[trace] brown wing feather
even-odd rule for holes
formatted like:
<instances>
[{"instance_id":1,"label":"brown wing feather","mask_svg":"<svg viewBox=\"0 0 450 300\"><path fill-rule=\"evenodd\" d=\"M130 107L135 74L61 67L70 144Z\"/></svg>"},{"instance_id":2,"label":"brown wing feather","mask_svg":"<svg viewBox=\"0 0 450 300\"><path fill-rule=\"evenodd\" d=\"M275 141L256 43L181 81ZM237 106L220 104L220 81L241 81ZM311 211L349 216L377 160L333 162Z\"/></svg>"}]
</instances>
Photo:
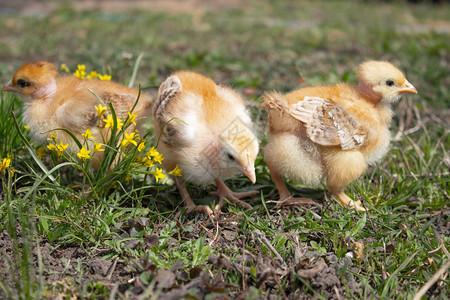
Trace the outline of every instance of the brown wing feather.
<instances>
[{"instance_id":1,"label":"brown wing feather","mask_svg":"<svg viewBox=\"0 0 450 300\"><path fill-rule=\"evenodd\" d=\"M326 99L315 97L305 97L304 99L290 106L290 114L295 118L305 123L306 131L309 138L316 143L325 146L335 146L340 145L344 151L358 147L364 144L367 131L359 125L357 121L340 106Z\"/></svg>"},{"instance_id":2,"label":"brown wing feather","mask_svg":"<svg viewBox=\"0 0 450 300\"><path fill-rule=\"evenodd\" d=\"M136 99L136 97L132 95L126 95L109 92L107 92L99 96L101 97L101 98L106 104L111 103L113 107L117 117L123 120L128 116L128 114L133 106ZM109 107L108 110L109 112Z\"/></svg>"},{"instance_id":3,"label":"brown wing feather","mask_svg":"<svg viewBox=\"0 0 450 300\"><path fill-rule=\"evenodd\" d=\"M163 117L170 99L174 97L182 91L182 84L178 76L174 75L166 79L161 85L159 89L158 96L154 104L152 113L155 118L161 118Z\"/></svg>"},{"instance_id":4,"label":"brown wing feather","mask_svg":"<svg viewBox=\"0 0 450 300\"><path fill-rule=\"evenodd\" d=\"M170 146L182 147L188 144L182 129L184 128L186 124L182 122L178 122L174 119L170 108L172 101L183 89L181 81L177 75L173 75L166 79L160 86L157 98L153 106L152 112L158 127L162 129L162 134L161 138L162 142Z\"/></svg>"}]
</instances>

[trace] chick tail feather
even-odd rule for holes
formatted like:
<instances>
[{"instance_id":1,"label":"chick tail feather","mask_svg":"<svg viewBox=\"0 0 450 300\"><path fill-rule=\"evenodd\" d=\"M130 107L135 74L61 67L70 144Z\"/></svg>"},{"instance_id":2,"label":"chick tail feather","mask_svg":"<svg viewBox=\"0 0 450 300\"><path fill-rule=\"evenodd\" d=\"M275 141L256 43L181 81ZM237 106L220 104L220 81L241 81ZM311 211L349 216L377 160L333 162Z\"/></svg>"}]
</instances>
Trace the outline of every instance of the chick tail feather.
<instances>
[{"instance_id":1,"label":"chick tail feather","mask_svg":"<svg viewBox=\"0 0 450 300\"><path fill-rule=\"evenodd\" d=\"M278 92L274 91L271 92L265 93L266 94L262 97L264 101L262 105L266 110L270 111L277 110L283 113L287 113L288 114L290 113L289 109L288 102L284 95Z\"/></svg>"}]
</instances>

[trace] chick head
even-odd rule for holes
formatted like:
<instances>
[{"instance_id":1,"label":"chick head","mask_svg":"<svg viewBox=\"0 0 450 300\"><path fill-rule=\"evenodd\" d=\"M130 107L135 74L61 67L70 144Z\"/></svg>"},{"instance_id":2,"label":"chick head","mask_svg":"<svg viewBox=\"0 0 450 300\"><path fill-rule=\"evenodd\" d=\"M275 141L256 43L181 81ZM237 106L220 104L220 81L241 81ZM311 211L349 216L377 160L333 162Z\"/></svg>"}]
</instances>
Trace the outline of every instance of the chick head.
<instances>
[{"instance_id":1,"label":"chick head","mask_svg":"<svg viewBox=\"0 0 450 300\"><path fill-rule=\"evenodd\" d=\"M28 63L21 66L16 72L11 80L3 87L3 91L14 92L25 100L29 100L39 98L53 94L56 89L55 79L58 73L56 66L54 64L47 62L37 62L33 63Z\"/></svg>"},{"instance_id":2,"label":"chick head","mask_svg":"<svg viewBox=\"0 0 450 300\"><path fill-rule=\"evenodd\" d=\"M219 162L222 172L221 177L227 177L238 171L246 175L255 184L256 179L254 163L259 149L258 142L252 130L241 120L237 117L219 136L219 156Z\"/></svg>"},{"instance_id":3,"label":"chick head","mask_svg":"<svg viewBox=\"0 0 450 300\"><path fill-rule=\"evenodd\" d=\"M360 83L360 88L362 88L366 94L373 98L379 98L373 100L380 100L390 103L397 102L403 93L417 93L416 88L406 79L404 74L397 68L388 62L382 61L369 61L361 64L360 65L357 72L357 78Z\"/></svg>"}]
</instances>

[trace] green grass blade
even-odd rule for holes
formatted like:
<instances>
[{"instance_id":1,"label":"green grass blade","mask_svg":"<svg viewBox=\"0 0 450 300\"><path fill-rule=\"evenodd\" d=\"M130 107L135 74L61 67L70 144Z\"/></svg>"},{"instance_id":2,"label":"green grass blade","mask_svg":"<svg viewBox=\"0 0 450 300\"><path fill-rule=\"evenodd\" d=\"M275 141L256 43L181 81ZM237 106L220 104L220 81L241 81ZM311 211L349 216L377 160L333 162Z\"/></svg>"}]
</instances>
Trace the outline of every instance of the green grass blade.
<instances>
[{"instance_id":1,"label":"green grass blade","mask_svg":"<svg viewBox=\"0 0 450 300\"><path fill-rule=\"evenodd\" d=\"M45 177L47 177L54 183L58 185L60 185L59 184L55 178L51 174L48 169L39 158L38 158L31 145L26 138L22 133L20 130L19 125L15 116L14 112L11 112L12 118L13 116L14 121L17 131L19 134L27 149L32 157L41 169L45 174Z\"/></svg>"},{"instance_id":2,"label":"green grass blade","mask_svg":"<svg viewBox=\"0 0 450 300\"><path fill-rule=\"evenodd\" d=\"M139 68L139 66L144 54L142 51L138 56L134 65L131 77L129 82L128 87L133 87L136 79Z\"/></svg>"}]
</instances>

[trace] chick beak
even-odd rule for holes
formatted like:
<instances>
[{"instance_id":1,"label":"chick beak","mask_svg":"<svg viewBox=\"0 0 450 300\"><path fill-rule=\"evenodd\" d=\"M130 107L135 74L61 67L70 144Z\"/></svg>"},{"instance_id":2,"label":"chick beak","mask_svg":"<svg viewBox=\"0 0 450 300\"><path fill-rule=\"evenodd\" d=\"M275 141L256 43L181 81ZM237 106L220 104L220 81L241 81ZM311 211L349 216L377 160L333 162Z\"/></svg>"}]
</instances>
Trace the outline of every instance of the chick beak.
<instances>
[{"instance_id":1,"label":"chick beak","mask_svg":"<svg viewBox=\"0 0 450 300\"><path fill-rule=\"evenodd\" d=\"M9 82L4 85L2 90L6 92L14 92L17 90L13 87L12 82L12 80L9 81Z\"/></svg>"},{"instance_id":2,"label":"chick beak","mask_svg":"<svg viewBox=\"0 0 450 300\"><path fill-rule=\"evenodd\" d=\"M399 92L400 94L409 93L413 93L417 94L418 93L416 89L409 81L405 79L405 81Z\"/></svg>"},{"instance_id":3,"label":"chick beak","mask_svg":"<svg viewBox=\"0 0 450 300\"><path fill-rule=\"evenodd\" d=\"M243 163L239 169L242 173L250 179L253 184L256 182L256 176L255 171L254 164L250 158L249 154L247 154L247 161L244 165Z\"/></svg>"},{"instance_id":4,"label":"chick beak","mask_svg":"<svg viewBox=\"0 0 450 300\"><path fill-rule=\"evenodd\" d=\"M240 171L250 179L253 184L256 182L256 178L254 166L252 165L247 166L243 167Z\"/></svg>"}]
</instances>

